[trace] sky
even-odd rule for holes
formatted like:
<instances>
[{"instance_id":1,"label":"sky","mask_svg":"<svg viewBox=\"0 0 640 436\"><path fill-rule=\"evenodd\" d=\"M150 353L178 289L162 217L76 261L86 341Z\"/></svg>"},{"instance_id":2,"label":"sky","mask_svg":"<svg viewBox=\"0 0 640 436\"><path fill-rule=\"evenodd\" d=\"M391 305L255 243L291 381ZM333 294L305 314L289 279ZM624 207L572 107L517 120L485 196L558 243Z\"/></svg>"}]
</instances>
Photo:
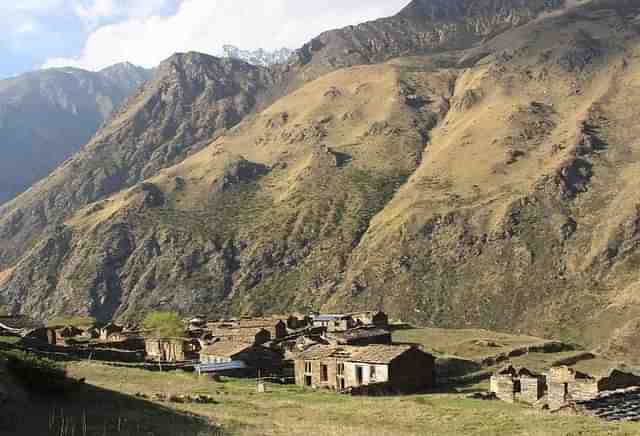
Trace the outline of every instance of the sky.
<instances>
[{"instance_id":1,"label":"sky","mask_svg":"<svg viewBox=\"0 0 640 436\"><path fill-rule=\"evenodd\" d=\"M409 0L120 0L0 0L0 59L0 77L8 77L39 68L71 66L92 70L98 70L113 64L126 61L145 67L153 67L176 52L197 51L214 55L220 54L223 45L232 44L244 49L278 49L284 47L295 49L324 31L394 14L407 4Z\"/></svg>"}]
</instances>

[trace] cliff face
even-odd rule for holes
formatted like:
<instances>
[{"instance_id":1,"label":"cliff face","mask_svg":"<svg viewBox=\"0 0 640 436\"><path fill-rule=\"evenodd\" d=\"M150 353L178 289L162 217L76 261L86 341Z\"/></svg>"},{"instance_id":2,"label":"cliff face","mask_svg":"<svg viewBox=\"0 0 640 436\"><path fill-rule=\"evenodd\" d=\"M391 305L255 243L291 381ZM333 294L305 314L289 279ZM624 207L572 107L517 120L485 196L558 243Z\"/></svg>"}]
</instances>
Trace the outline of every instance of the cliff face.
<instances>
[{"instance_id":1,"label":"cliff face","mask_svg":"<svg viewBox=\"0 0 640 436\"><path fill-rule=\"evenodd\" d=\"M425 324L452 327L476 326L576 339L617 350L632 342L630 332L640 318L637 185L638 129L633 110L640 102L637 81L640 76L640 7L633 2L601 1L536 19L523 13L526 22L459 53L399 57L380 64L343 68L305 83L261 112L239 119L280 83L268 70L193 55L190 61L179 57L164 64L156 82L133 97L78 157L28 194L4 208L0 224L5 270L0 276L0 297L12 311L42 315L91 314L100 318L137 318L150 309L176 309L182 312L233 315L316 309L320 310L385 309L396 317ZM456 16L480 3L453 2L454 12L437 12L438 17ZM421 7L438 2L415 2L408 7L435 16ZM41 238L33 238L33 229L46 229ZM305 65L314 65L324 46ZM507 2L487 3L498 10ZM612 326L621 329L611 338Z\"/></svg>"},{"instance_id":2,"label":"cliff face","mask_svg":"<svg viewBox=\"0 0 640 436\"><path fill-rule=\"evenodd\" d=\"M150 71L132 66L116 65L100 72L91 72L70 68L45 70L27 74L14 78L0 81L0 150L2 154L0 161L0 204L11 199L48 174L84 145L116 108L145 81L150 77Z\"/></svg>"}]
</instances>

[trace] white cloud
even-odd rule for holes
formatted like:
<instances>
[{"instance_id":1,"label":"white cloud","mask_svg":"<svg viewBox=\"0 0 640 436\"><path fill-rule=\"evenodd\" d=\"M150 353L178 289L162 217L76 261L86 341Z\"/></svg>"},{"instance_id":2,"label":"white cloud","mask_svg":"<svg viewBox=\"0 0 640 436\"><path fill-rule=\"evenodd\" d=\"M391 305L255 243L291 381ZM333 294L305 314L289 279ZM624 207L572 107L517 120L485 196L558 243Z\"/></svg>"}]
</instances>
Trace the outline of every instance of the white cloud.
<instances>
[{"instance_id":1,"label":"white cloud","mask_svg":"<svg viewBox=\"0 0 640 436\"><path fill-rule=\"evenodd\" d=\"M90 35L81 54L76 59L60 58L48 60L45 66L74 66L96 70L118 62L127 61L149 67L154 66L175 52L196 51L218 55L223 44L233 44L245 49L274 49L284 47L296 48L323 31L393 14L406 4L409 0L325 0L321 2L312 2L301 0L182 0L174 15L164 16L154 12L168 3L163 0L128 0L125 14L121 8L124 0L92 0L83 2L86 8L81 11L88 16L98 16L102 13L123 14L124 19L117 23L98 27Z\"/></svg>"}]
</instances>

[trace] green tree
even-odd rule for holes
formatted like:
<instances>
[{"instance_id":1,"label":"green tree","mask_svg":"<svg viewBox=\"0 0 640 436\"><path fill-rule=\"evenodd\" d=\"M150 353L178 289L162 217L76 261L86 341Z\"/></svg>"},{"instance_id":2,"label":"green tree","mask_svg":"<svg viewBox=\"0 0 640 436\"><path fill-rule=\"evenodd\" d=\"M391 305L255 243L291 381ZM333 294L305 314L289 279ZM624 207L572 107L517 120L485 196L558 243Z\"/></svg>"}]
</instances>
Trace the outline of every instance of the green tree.
<instances>
[{"instance_id":1,"label":"green tree","mask_svg":"<svg viewBox=\"0 0 640 436\"><path fill-rule=\"evenodd\" d=\"M171 312L162 312L157 311L147 314L143 323L145 330L147 330L153 335L159 337L183 337L185 332L185 327L177 313Z\"/></svg>"}]
</instances>

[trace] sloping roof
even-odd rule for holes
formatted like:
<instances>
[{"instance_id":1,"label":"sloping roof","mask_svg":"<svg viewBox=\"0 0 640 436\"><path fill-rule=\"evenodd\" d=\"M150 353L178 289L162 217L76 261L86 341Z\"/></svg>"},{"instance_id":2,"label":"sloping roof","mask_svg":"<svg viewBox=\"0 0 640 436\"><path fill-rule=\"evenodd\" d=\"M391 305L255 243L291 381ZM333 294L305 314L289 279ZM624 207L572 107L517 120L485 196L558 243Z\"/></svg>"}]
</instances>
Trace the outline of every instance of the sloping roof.
<instances>
[{"instance_id":1,"label":"sloping roof","mask_svg":"<svg viewBox=\"0 0 640 436\"><path fill-rule=\"evenodd\" d=\"M244 342L224 341L220 341L211 345L205 346L200 352L201 355L206 355L231 358L236 355L242 352L254 347L254 345L250 343Z\"/></svg>"},{"instance_id":2,"label":"sloping roof","mask_svg":"<svg viewBox=\"0 0 640 436\"><path fill-rule=\"evenodd\" d=\"M348 360L366 363L377 363L384 364L389 363L406 352L412 349L414 347L407 345L370 345L363 347L353 347L354 350L350 359Z\"/></svg>"},{"instance_id":3,"label":"sloping roof","mask_svg":"<svg viewBox=\"0 0 640 436\"><path fill-rule=\"evenodd\" d=\"M260 333L265 332L270 334L269 331L261 327L233 327L229 328L219 328L209 329L214 336L222 337L233 336L254 336Z\"/></svg>"},{"instance_id":4,"label":"sloping roof","mask_svg":"<svg viewBox=\"0 0 640 436\"><path fill-rule=\"evenodd\" d=\"M316 360L330 358L339 358L346 361L355 362L381 364L387 364L413 348L411 345L380 345L358 346L337 346L315 345L300 353L296 357L297 359L308 360Z\"/></svg>"}]
</instances>

